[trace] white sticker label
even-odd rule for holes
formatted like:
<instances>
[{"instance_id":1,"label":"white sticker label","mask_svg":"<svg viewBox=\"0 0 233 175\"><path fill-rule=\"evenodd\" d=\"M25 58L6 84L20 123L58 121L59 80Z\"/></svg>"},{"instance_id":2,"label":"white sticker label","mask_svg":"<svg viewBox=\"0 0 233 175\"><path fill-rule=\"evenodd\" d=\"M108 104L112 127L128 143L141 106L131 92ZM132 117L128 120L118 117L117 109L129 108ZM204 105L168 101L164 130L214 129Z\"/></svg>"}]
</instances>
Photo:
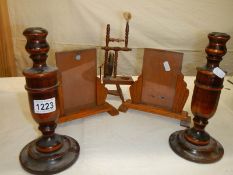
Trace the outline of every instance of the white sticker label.
<instances>
[{"instance_id":1,"label":"white sticker label","mask_svg":"<svg viewBox=\"0 0 233 175\"><path fill-rule=\"evenodd\" d=\"M78 61L81 60L81 56L79 55L80 54L76 55L75 59Z\"/></svg>"},{"instance_id":2,"label":"white sticker label","mask_svg":"<svg viewBox=\"0 0 233 175\"><path fill-rule=\"evenodd\" d=\"M217 67L213 69L213 73L220 78L224 78L225 74L225 72L218 67Z\"/></svg>"},{"instance_id":3,"label":"white sticker label","mask_svg":"<svg viewBox=\"0 0 233 175\"><path fill-rule=\"evenodd\" d=\"M171 69L168 61L167 61L163 62L163 63L165 71L170 71Z\"/></svg>"},{"instance_id":4,"label":"white sticker label","mask_svg":"<svg viewBox=\"0 0 233 175\"><path fill-rule=\"evenodd\" d=\"M55 97L52 98L43 100L33 100L34 104L34 112L38 114L43 114L53 112L56 110L56 104Z\"/></svg>"}]
</instances>

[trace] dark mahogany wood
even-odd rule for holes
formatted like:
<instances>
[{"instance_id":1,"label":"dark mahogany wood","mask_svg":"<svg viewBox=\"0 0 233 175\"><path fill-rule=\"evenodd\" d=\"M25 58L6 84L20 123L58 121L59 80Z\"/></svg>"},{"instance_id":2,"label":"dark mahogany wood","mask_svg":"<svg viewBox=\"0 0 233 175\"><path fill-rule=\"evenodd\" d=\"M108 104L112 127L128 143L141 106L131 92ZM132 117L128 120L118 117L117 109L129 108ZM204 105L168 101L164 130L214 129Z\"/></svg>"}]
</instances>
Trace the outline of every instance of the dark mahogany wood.
<instances>
[{"instance_id":1,"label":"dark mahogany wood","mask_svg":"<svg viewBox=\"0 0 233 175\"><path fill-rule=\"evenodd\" d=\"M130 108L143 111L162 115L180 120L180 124L183 126L189 127L190 122L190 118L187 112L183 111L184 106L189 94L186 83L185 83L183 74L181 73L182 63L183 54L181 53L162 50L154 49L145 49L144 54L142 75L139 76L137 81L134 82L130 87L130 92L131 100L127 100L119 107L119 111L126 112L128 108ZM163 64L166 60L169 62L171 69L170 71L165 71Z\"/></svg>"},{"instance_id":2,"label":"dark mahogany wood","mask_svg":"<svg viewBox=\"0 0 233 175\"><path fill-rule=\"evenodd\" d=\"M29 104L31 113L34 119L39 125L39 129L43 135L37 139L34 140L24 147L20 154L20 162L23 168L27 171L34 174L52 174L60 172L71 166L77 159L79 155L80 149L78 142L68 136L55 134L56 122L60 113L58 93L58 87L59 85L57 77L57 68L47 66L46 61L47 57L47 53L49 50L49 46L46 40L46 37L48 33L45 29L36 27L37 28L28 28L23 33L27 40L26 49L33 61L33 66L24 70L23 73L26 79L26 85L25 87L28 92ZM40 104L44 103L44 105L38 105L38 100L41 100Z\"/></svg>"},{"instance_id":3,"label":"dark mahogany wood","mask_svg":"<svg viewBox=\"0 0 233 175\"><path fill-rule=\"evenodd\" d=\"M108 94L119 96L121 98L122 102L124 102L124 98L120 85L126 85L130 84L130 86L133 82L133 80L131 76L121 76L117 75L118 56L118 52L121 51L131 51L132 49L128 47L129 25L129 21L131 18L131 14L127 12L123 14L123 15L126 20L125 35L125 39L116 38L112 38L110 35L110 24L107 24L106 31L106 44L104 47L100 47L104 50L105 50L104 67L103 84L115 84L117 89L115 90L108 90ZM124 42L124 47L119 47L109 46L110 41L111 42ZM101 76L101 69L102 65L100 68L100 78Z\"/></svg>"},{"instance_id":4,"label":"dark mahogany wood","mask_svg":"<svg viewBox=\"0 0 233 175\"><path fill-rule=\"evenodd\" d=\"M223 83L224 78L220 78L213 73L213 70L218 67L220 62L227 51L226 47L226 43L230 38L230 36L224 33L213 32L208 35L209 40L209 44L205 50L207 54L207 64L203 67L198 67L192 99L191 105L191 109L194 116L193 123L194 121L194 125L192 128L176 132L171 135L169 141L171 147L175 153L184 158L191 161L199 163L211 163L219 160L223 156L224 152L222 145L208 134L205 130L206 125L208 124L208 120L213 116L217 108Z\"/></svg>"}]
</instances>

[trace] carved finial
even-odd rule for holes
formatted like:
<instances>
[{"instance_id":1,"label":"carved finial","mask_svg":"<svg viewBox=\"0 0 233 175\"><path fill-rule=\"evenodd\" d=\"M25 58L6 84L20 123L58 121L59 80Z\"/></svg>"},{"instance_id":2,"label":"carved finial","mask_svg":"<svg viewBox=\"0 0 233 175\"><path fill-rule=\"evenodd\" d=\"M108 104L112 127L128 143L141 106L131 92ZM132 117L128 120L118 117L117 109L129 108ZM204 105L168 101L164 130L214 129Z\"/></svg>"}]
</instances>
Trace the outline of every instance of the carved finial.
<instances>
[{"instance_id":1,"label":"carved finial","mask_svg":"<svg viewBox=\"0 0 233 175\"><path fill-rule=\"evenodd\" d=\"M24 30L23 35L26 37L27 41L25 48L26 50L30 55L30 57L33 61L33 67L36 68L40 68L46 65L47 54L49 50L49 45L46 40L46 38L48 34L47 30L39 27L31 27L33 28L28 28Z\"/></svg>"}]
</instances>

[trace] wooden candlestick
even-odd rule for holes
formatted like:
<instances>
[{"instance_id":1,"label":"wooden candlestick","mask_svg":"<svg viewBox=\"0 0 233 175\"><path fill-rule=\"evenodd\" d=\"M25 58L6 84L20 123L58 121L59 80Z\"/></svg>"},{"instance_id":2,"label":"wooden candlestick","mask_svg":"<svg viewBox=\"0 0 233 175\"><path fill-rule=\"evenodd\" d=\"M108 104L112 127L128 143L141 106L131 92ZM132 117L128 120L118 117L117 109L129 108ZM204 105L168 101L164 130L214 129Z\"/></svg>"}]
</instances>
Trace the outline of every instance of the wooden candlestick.
<instances>
[{"instance_id":1,"label":"wooden candlestick","mask_svg":"<svg viewBox=\"0 0 233 175\"><path fill-rule=\"evenodd\" d=\"M209 40L209 44L205 50L207 54L207 64L203 67L198 67L194 90L192 98L191 109L194 116L194 120L193 118L194 125L192 128L180 131L175 132L170 136L169 141L171 147L175 153L188 160L199 163L210 163L220 160L224 153L224 150L221 144L213 138L204 130L206 125L208 124L208 120L213 116L217 108L221 90L223 87L223 78L217 76L214 70L218 69L220 61L227 51L226 47L226 43L230 38L230 36L224 33L213 32L208 35Z\"/></svg>"},{"instance_id":2,"label":"wooden candlestick","mask_svg":"<svg viewBox=\"0 0 233 175\"><path fill-rule=\"evenodd\" d=\"M80 150L79 144L72 138L67 136L55 134L54 132L57 125L56 122L60 114L58 92L57 68L46 66L47 53L49 50L49 46L46 41L46 37L48 33L44 28L28 28L23 33L27 40L26 49L33 61L33 67L25 69L23 73L26 79L26 85L25 87L28 92L29 103L32 116L39 125L39 129L43 135L39 138L32 141L24 147L20 154L20 162L23 168L27 171L34 174L52 174L57 173L71 166L78 158Z\"/></svg>"}]
</instances>

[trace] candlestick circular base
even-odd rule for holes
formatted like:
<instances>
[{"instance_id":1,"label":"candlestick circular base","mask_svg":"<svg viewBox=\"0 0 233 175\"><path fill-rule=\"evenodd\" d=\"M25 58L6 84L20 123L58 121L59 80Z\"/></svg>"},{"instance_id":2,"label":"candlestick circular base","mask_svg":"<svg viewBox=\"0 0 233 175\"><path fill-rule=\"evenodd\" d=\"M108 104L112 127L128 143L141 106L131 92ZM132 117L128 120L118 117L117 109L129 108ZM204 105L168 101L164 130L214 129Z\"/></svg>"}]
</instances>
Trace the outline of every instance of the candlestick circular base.
<instances>
[{"instance_id":1,"label":"candlestick circular base","mask_svg":"<svg viewBox=\"0 0 233 175\"><path fill-rule=\"evenodd\" d=\"M213 138L211 136L210 140L209 144L208 144L204 146L198 146L193 144L189 142L184 138L184 134L185 130L181 130L181 131L174 132L170 137L169 140L170 146L174 152L183 158L197 163L212 163L217 161L221 159L224 153L224 150L221 144Z\"/></svg>"},{"instance_id":2,"label":"candlestick circular base","mask_svg":"<svg viewBox=\"0 0 233 175\"><path fill-rule=\"evenodd\" d=\"M33 174L54 174L62 171L66 169L72 165L77 159L79 155L80 149L80 147L77 141L72 138L68 136L58 135L56 136L59 136L62 144L62 147L58 150L54 151L50 153L45 153L39 152L36 148L36 143L38 139L34 140L25 146L21 152L20 155L19 159L22 166L25 170Z\"/></svg>"}]
</instances>

